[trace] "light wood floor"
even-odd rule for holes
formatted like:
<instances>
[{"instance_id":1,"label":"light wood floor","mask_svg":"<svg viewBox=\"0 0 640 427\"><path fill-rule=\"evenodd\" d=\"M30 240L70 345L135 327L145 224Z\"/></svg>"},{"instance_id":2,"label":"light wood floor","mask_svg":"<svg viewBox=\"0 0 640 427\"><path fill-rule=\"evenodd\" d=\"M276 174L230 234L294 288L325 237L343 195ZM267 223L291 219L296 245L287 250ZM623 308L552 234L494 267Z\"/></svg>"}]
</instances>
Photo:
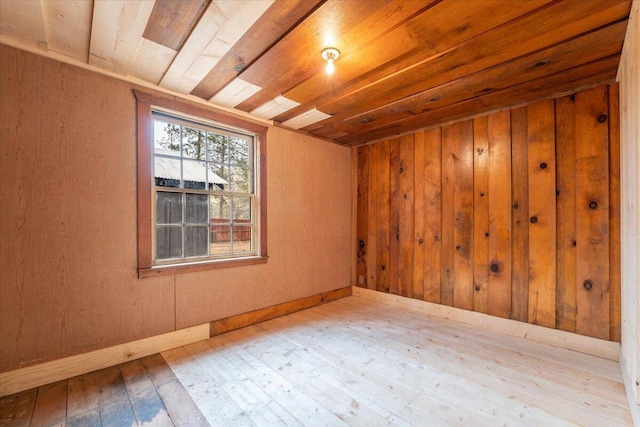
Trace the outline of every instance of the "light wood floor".
<instances>
[{"instance_id":1,"label":"light wood floor","mask_svg":"<svg viewBox=\"0 0 640 427\"><path fill-rule=\"evenodd\" d=\"M5 398L0 401L0 424L17 425L67 425L206 425L205 418L211 426L346 426L458 426L561 426L574 425L597 426L628 426L632 424L618 363L547 345L505 336L355 297L351 297L229 333L141 360ZM116 419L114 414L124 414L129 418ZM15 415L21 410L21 424Z\"/></svg>"}]
</instances>

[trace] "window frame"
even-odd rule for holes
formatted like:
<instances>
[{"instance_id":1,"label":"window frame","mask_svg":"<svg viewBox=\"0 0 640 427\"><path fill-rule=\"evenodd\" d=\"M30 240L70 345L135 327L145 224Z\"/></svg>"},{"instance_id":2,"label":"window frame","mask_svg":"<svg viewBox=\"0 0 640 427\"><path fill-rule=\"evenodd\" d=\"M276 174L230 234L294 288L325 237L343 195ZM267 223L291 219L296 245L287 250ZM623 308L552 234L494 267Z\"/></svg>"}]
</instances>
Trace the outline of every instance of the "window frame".
<instances>
[{"instance_id":1,"label":"window frame","mask_svg":"<svg viewBox=\"0 0 640 427\"><path fill-rule=\"evenodd\" d=\"M262 125L209 108L195 105L191 103L134 89L133 92L137 102L136 110L137 116L137 228L138 250L138 277L142 278L251 265L266 263L268 258L267 249L267 216L266 159L266 142L267 126ZM155 109L176 113L178 118L183 117L198 121L218 123L221 127L241 130L255 135L254 148L257 152L254 165L255 173L254 191L256 200L256 255L211 259L195 261L188 260L172 263L154 264L153 259L153 186L153 163L154 159L153 138L153 122L152 113Z\"/></svg>"}]
</instances>

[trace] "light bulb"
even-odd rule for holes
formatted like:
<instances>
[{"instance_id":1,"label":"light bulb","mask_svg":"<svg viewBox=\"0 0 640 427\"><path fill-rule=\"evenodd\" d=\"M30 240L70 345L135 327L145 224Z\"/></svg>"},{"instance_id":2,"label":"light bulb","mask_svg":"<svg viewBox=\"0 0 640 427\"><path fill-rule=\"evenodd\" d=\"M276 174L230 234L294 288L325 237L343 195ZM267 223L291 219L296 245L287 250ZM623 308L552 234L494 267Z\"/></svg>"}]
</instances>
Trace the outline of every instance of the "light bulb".
<instances>
[{"instance_id":1,"label":"light bulb","mask_svg":"<svg viewBox=\"0 0 640 427\"><path fill-rule=\"evenodd\" d=\"M334 74L335 70L335 67L333 59L329 59L326 67L326 73L330 75Z\"/></svg>"}]
</instances>

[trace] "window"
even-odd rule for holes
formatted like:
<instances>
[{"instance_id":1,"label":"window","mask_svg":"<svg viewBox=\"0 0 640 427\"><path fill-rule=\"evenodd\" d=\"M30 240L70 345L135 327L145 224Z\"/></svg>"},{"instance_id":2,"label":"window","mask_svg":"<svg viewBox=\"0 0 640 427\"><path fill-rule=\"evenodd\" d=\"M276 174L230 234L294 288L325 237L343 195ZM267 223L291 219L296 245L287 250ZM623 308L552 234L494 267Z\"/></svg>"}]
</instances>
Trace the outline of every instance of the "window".
<instances>
[{"instance_id":1,"label":"window","mask_svg":"<svg viewBox=\"0 0 640 427\"><path fill-rule=\"evenodd\" d=\"M266 190L264 182L266 127L204 108L162 97L134 91L138 102L138 252L139 276L143 277L266 262Z\"/></svg>"}]
</instances>

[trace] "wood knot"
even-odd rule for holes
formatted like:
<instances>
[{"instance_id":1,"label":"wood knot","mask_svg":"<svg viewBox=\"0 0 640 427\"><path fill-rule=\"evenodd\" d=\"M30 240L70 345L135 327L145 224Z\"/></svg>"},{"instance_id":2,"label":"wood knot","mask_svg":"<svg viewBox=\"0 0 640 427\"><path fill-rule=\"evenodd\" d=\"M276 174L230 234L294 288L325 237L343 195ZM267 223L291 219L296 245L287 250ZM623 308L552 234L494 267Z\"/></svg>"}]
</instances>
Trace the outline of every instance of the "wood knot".
<instances>
[{"instance_id":1,"label":"wood knot","mask_svg":"<svg viewBox=\"0 0 640 427\"><path fill-rule=\"evenodd\" d=\"M481 288L479 288L481 287L476 285L475 287L475 291L480 291Z\"/></svg>"},{"instance_id":2,"label":"wood knot","mask_svg":"<svg viewBox=\"0 0 640 427\"><path fill-rule=\"evenodd\" d=\"M590 201L588 205L590 209L596 210L595 209L597 208L598 204L597 202L592 200L593 201Z\"/></svg>"},{"instance_id":3,"label":"wood knot","mask_svg":"<svg viewBox=\"0 0 640 427\"><path fill-rule=\"evenodd\" d=\"M485 237L489 237L489 232L485 232Z\"/></svg>"},{"instance_id":4,"label":"wood knot","mask_svg":"<svg viewBox=\"0 0 640 427\"><path fill-rule=\"evenodd\" d=\"M424 242L422 238L418 240L418 243L421 244Z\"/></svg>"},{"instance_id":5,"label":"wood knot","mask_svg":"<svg viewBox=\"0 0 640 427\"><path fill-rule=\"evenodd\" d=\"M513 209L517 209L515 210L519 209L519 207L518 203L516 203L513 205Z\"/></svg>"},{"instance_id":6,"label":"wood knot","mask_svg":"<svg viewBox=\"0 0 640 427\"><path fill-rule=\"evenodd\" d=\"M382 265L381 268L382 271L385 271L386 270L386 266L384 265Z\"/></svg>"},{"instance_id":7,"label":"wood knot","mask_svg":"<svg viewBox=\"0 0 640 427\"><path fill-rule=\"evenodd\" d=\"M541 170L542 168L543 170L547 168L547 166L548 166L546 162L542 162L542 164L541 162L539 166Z\"/></svg>"},{"instance_id":8,"label":"wood knot","mask_svg":"<svg viewBox=\"0 0 640 427\"><path fill-rule=\"evenodd\" d=\"M480 195L480 197L484 197L484 192L481 192Z\"/></svg>"},{"instance_id":9,"label":"wood knot","mask_svg":"<svg viewBox=\"0 0 640 427\"><path fill-rule=\"evenodd\" d=\"M607 121L608 117L608 115L603 113L604 114L600 114L597 119L599 123L603 123Z\"/></svg>"},{"instance_id":10,"label":"wood knot","mask_svg":"<svg viewBox=\"0 0 640 427\"><path fill-rule=\"evenodd\" d=\"M577 242L574 240L572 240L572 246L576 247L577 246Z\"/></svg>"},{"instance_id":11,"label":"wood knot","mask_svg":"<svg viewBox=\"0 0 640 427\"><path fill-rule=\"evenodd\" d=\"M360 249L363 249L365 245L365 242L363 240L359 240L359 245Z\"/></svg>"},{"instance_id":12,"label":"wood knot","mask_svg":"<svg viewBox=\"0 0 640 427\"><path fill-rule=\"evenodd\" d=\"M499 272L499 264L495 263L491 263L490 268L491 272L495 273Z\"/></svg>"},{"instance_id":13,"label":"wood knot","mask_svg":"<svg viewBox=\"0 0 640 427\"><path fill-rule=\"evenodd\" d=\"M593 282L590 280L588 279L584 281L583 286L586 290L589 290L593 288Z\"/></svg>"},{"instance_id":14,"label":"wood knot","mask_svg":"<svg viewBox=\"0 0 640 427\"><path fill-rule=\"evenodd\" d=\"M462 246L458 245L455 247L456 251L460 251L461 249L461 247Z\"/></svg>"},{"instance_id":15,"label":"wood knot","mask_svg":"<svg viewBox=\"0 0 640 427\"><path fill-rule=\"evenodd\" d=\"M534 224L537 223L538 219L537 216L532 216L530 219L530 223Z\"/></svg>"}]
</instances>

